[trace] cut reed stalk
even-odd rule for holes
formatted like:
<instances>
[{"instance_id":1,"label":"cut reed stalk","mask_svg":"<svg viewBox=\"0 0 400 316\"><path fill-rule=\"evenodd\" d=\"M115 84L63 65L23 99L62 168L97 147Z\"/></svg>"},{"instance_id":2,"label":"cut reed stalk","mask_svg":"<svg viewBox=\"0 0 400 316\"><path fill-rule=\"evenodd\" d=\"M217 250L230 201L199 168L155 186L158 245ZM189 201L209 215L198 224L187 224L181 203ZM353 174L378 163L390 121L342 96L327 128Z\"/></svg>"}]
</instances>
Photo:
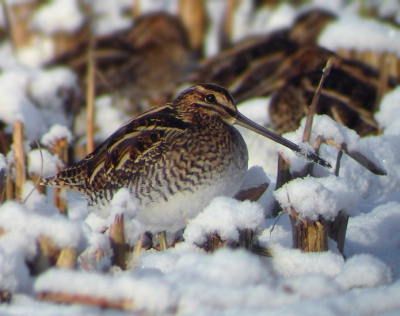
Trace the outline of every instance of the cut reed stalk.
<instances>
[{"instance_id":1,"label":"cut reed stalk","mask_svg":"<svg viewBox=\"0 0 400 316\"><path fill-rule=\"evenodd\" d=\"M111 243L111 247L113 251L113 255L111 259L112 264L118 266L124 271L126 267L126 250L124 230L124 214L119 214L115 216L114 223L110 226L109 231L109 236Z\"/></svg>"},{"instance_id":2,"label":"cut reed stalk","mask_svg":"<svg viewBox=\"0 0 400 316\"><path fill-rule=\"evenodd\" d=\"M82 304L86 305L97 306L101 308L106 308L124 310L128 310L132 308L133 302L126 300L121 299L119 300L111 299L104 297L99 297L87 295L80 294L76 294L57 292L41 292L37 294L37 299L49 301L58 303L73 304Z\"/></svg>"},{"instance_id":3,"label":"cut reed stalk","mask_svg":"<svg viewBox=\"0 0 400 316\"><path fill-rule=\"evenodd\" d=\"M56 264L57 267L67 269L72 269L74 268L76 264L77 254L75 249L67 247L67 248L62 249L58 257Z\"/></svg>"},{"instance_id":4,"label":"cut reed stalk","mask_svg":"<svg viewBox=\"0 0 400 316\"><path fill-rule=\"evenodd\" d=\"M86 93L87 105L87 154L93 152L95 148L94 141L94 113L95 91L95 75L96 71L94 45L95 47L95 41L93 31L93 17L94 16L90 15L90 23L89 42L87 54L87 89Z\"/></svg>"},{"instance_id":5,"label":"cut reed stalk","mask_svg":"<svg viewBox=\"0 0 400 316\"><path fill-rule=\"evenodd\" d=\"M17 201L21 201L22 189L23 186L26 181L26 162L24 148L24 124L20 121L16 121L14 124L13 140L14 144L14 155L15 177L15 197Z\"/></svg>"}]
</instances>

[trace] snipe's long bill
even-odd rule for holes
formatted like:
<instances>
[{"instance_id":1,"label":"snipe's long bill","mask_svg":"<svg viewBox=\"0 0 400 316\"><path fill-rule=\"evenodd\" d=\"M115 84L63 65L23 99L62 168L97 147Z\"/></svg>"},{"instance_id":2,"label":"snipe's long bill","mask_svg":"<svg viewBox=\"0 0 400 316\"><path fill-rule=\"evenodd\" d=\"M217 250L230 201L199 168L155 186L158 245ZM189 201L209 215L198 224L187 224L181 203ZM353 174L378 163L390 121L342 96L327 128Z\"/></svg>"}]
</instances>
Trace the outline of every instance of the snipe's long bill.
<instances>
[{"instance_id":1,"label":"snipe's long bill","mask_svg":"<svg viewBox=\"0 0 400 316\"><path fill-rule=\"evenodd\" d=\"M328 163L313 153L304 154L298 146L248 119L238 112L231 94L224 88L211 84L199 84L185 90L171 103L150 110L128 121L81 161L51 178L43 179L42 184L70 188L86 194L90 205L99 206L107 206L116 192L126 187L138 202L137 219L144 225L146 230L155 233L163 231L176 232L186 226L186 221L191 219L204 209L214 197L221 196L233 197L240 188L248 168L248 150L243 137L233 125L238 124L275 141L305 156L309 159L323 166L330 167Z\"/></svg>"},{"instance_id":2,"label":"snipe's long bill","mask_svg":"<svg viewBox=\"0 0 400 316\"><path fill-rule=\"evenodd\" d=\"M304 152L298 145L279 135L267 129L252 121L243 115L237 110L236 117L236 124L257 133L274 141L296 152L310 160L322 166L327 168L331 168L331 165L326 161L320 157L315 154L311 152L304 153Z\"/></svg>"}]
</instances>

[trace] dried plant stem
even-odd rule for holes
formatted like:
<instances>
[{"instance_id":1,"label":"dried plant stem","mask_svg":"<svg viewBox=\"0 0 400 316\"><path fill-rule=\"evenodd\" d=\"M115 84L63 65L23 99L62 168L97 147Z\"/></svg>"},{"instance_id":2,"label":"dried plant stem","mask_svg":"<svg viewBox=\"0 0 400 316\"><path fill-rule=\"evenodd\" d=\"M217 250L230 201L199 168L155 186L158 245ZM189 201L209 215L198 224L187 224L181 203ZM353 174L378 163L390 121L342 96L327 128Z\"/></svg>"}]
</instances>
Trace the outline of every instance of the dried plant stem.
<instances>
[{"instance_id":1,"label":"dried plant stem","mask_svg":"<svg viewBox=\"0 0 400 316\"><path fill-rule=\"evenodd\" d=\"M112 264L119 266L124 271L126 267L126 249L124 231L124 218L123 214L119 214L115 216L114 223L110 226L109 231L109 235L111 243L111 246L113 250Z\"/></svg>"},{"instance_id":2,"label":"dried plant stem","mask_svg":"<svg viewBox=\"0 0 400 316\"><path fill-rule=\"evenodd\" d=\"M383 54L381 57L380 75L379 80L376 98L374 106L373 113L374 113L379 110L380 103L383 96L386 92L388 88L388 83L389 73L391 66L391 62L389 57L388 54Z\"/></svg>"},{"instance_id":3,"label":"dried plant stem","mask_svg":"<svg viewBox=\"0 0 400 316\"><path fill-rule=\"evenodd\" d=\"M290 181L292 177L290 171L290 166L288 162L284 159L283 154L278 152L278 161L277 176L275 190L277 190L283 186L286 183ZM272 212L272 216L275 217L282 211L282 209L277 201L275 200Z\"/></svg>"},{"instance_id":4,"label":"dried plant stem","mask_svg":"<svg viewBox=\"0 0 400 316\"><path fill-rule=\"evenodd\" d=\"M134 253L134 257L138 258L139 257L140 257L142 251L142 247L144 238L144 234L142 234L138 241L137 245L135 246Z\"/></svg>"},{"instance_id":5,"label":"dried plant stem","mask_svg":"<svg viewBox=\"0 0 400 316\"><path fill-rule=\"evenodd\" d=\"M77 256L76 250L68 247L61 250L56 263L56 266L60 268L71 269L75 267Z\"/></svg>"},{"instance_id":6,"label":"dried plant stem","mask_svg":"<svg viewBox=\"0 0 400 316\"><path fill-rule=\"evenodd\" d=\"M5 195L6 189L7 173L5 168L4 168L0 170L0 204L4 202Z\"/></svg>"},{"instance_id":7,"label":"dried plant stem","mask_svg":"<svg viewBox=\"0 0 400 316\"><path fill-rule=\"evenodd\" d=\"M92 30L92 21L93 17L91 17L91 24L89 36L89 42L87 54L87 89L86 93L87 103L87 153L90 153L94 151L94 112L95 90L95 75L96 71L95 67L95 54L94 49L95 43L94 36Z\"/></svg>"},{"instance_id":8,"label":"dried plant stem","mask_svg":"<svg viewBox=\"0 0 400 316\"><path fill-rule=\"evenodd\" d=\"M328 250L328 232L326 228L325 221L321 218L320 220L314 221L302 218L293 208L290 210L286 210L286 212L289 212L292 226L293 238L293 248L301 250L305 252L322 252Z\"/></svg>"},{"instance_id":9,"label":"dried plant stem","mask_svg":"<svg viewBox=\"0 0 400 316\"><path fill-rule=\"evenodd\" d=\"M327 222L328 236L333 240L337 242L337 247L339 251L343 256L344 254L344 247L347 228L349 216L344 212L340 211L336 217L334 221L331 221Z\"/></svg>"},{"instance_id":10,"label":"dried plant stem","mask_svg":"<svg viewBox=\"0 0 400 316\"><path fill-rule=\"evenodd\" d=\"M56 263L60 253L59 249L55 247L51 240L47 237L42 235L38 238L37 242L38 248L38 253L35 258L33 263L32 272L35 276L43 272L52 266Z\"/></svg>"},{"instance_id":11,"label":"dried plant stem","mask_svg":"<svg viewBox=\"0 0 400 316\"><path fill-rule=\"evenodd\" d=\"M76 304L83 304L88 305L97 306L101 308L107 308L114 309L127 310L132 308L133 302L126 300L121 299L119 300L113 300L108 298L102 297L98 297L87 295L56 292L51 293L47 292L42 292L37 294L37 298L40 300L45 300L59 303Z\"/></svg>"},{"instance_id":12,"label":"dried plant stem","mask_svg":"<svg viewBox=\"0 0 400 316\"><path fill-rule=\"evenodd\" d=\"M10 164L8 167L8 175L6 179L6 200L8 201L13 199L15 191L14 190L14 186L11 175L12 169Z\"/></svg>"},{"instance_id":13,"label":"dried plant stem","mask_svg":"<svg viewBox=\"0 0 400 316\"><path fill-rule=\"evenodd\" d=\"M24 126L22 122L16 121L14 124L13 140L14 144L15 174L15 183L16 187L15 188L16 192L15 196L17 201L21 201L22 189L23 185L26 181L26 162L24 150Z\"/></svg>"},{"instance_id":14,"label":"dried plant stem","mask_svg":"<svg viewBox=\"0 0 400 316\"><path fill-rule=\"evenodd\" d=\"M314 96L309 110L307 116L306 124L303 136L303 142L309 142L310 138L313 120L314 115L316 111L316 109L322 90L323 85L326 78L329 74L334 62L334 58L332 56L327 62L325 68L324 68L322 76Z\"/></svg>"},{"instance_id":15,"label":"dried plant stem","mask_svg":"<svg viewBox=\"0 0 400 316\"><path fill-rule=\"evenodd\" d=\"M234 199L241 201L249 200L250 201L254 202L258 200L264 194L267 189L269 185L268 183L263 183L261 184L253 187L249 187L241 189L240 191L235 194Z\"/></svg>"},{"instance_id":16,"label":"dried plant stem","mask_svg":"<svg viewBox=\"0 0 400 316\"><path fill-rule=\"evenodd\" d=\"M15 45L13 39L12 25L9 11L8 6L6 2L6 0L1 0L1 4L2 10L6 24L6 27L8 39L9 39L11 44L13 53L15 54Z\"/></svg>"},{"instance_id":17,"label":"dried plant stem","mask_svg":"<svg viewBox=\"0 0 400 316\"><path fill-rule=\"evenodd\" d=\"M166 234L166 232L164 231L162 232L161 232L157 234L159 242L160 250L163 251L167 249Z\"/></svg>"},{"instance_id":18,"label":"dried plant stem","mask_svg":"<svg viewBox=\"0 0 400 316\"><path fill-rule=\"evenodd\" d=\"M227 6L224 19L224 27L223 34L227 43L225 44L231 44L233 39L233 28L234 22L233 18L235 10L240 3L240 1L238 0L228 0Z\"/></svg>"},{"instance_id":19,"label":"dried plant stem","mask_svg":"<svg viewBox=\"0 0 400 316\"><path fill-rule=\"evenodd\" d=\"M194 52L195 52L199 55L201 54L202 50L203 41L206 30L206 14L203 0L193 0L189 1L185 0L179 0L179 15L189 34L190 44Z\"/></svg>"}]
</instances>

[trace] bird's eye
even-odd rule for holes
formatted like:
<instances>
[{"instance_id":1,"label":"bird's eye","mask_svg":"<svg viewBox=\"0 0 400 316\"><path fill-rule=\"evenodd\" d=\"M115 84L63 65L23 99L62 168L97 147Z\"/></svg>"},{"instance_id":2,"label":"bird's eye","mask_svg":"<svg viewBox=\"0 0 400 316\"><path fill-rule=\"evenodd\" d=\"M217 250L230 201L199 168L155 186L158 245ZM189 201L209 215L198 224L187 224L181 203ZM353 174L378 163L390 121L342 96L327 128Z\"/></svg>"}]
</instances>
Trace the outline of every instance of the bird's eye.
<instances>
[{"instance_id":1,"label":"bird's eye","mask_svg":"<svg viewBox=\"0 0 400 316\"><path fill-rule=\"evenodd\" d=\"M214 103L216 102L216 98L214 94L207 94L205 98L206 102L210 103Z\"/></svg>"}]
</instances>

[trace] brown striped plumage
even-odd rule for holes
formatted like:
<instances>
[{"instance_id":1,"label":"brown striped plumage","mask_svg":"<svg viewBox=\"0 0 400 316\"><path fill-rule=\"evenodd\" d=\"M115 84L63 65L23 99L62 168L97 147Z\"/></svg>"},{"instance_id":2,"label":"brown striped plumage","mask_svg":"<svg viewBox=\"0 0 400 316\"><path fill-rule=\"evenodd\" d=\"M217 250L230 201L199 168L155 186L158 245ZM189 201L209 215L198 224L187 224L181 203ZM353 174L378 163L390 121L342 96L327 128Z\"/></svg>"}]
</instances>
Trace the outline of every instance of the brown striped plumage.
<instances>
[{"instance_id":1,"label":"brown striped plumage","mask_svg":"<svg viewBox=\"0 0 400 316\"><path fill-rule=\"evenodd\" d=\"M124 187L129 189L139 202L138 217L148 230L155 232L166 230L175 231L185 226L184 218L192 218L205 207L214 196L233 196L239 188L247 169L248 154L246 145L241 135L232 125L239 124L274 140L298 152L300 148L296 145L252 122L238 112L232 97L224 88L210 84L200 84L192 87L181 93L172 103L151 110L130 120L107 139L92 153L78 163L63 171L54 177L42 180L44 185L63 186L80 191L88 196L89 203L93 205L102 204L107 205L117 191ZM325 161L310 152L307 157L323 165L328 165Z\"/></svg>"}]
</instances>

